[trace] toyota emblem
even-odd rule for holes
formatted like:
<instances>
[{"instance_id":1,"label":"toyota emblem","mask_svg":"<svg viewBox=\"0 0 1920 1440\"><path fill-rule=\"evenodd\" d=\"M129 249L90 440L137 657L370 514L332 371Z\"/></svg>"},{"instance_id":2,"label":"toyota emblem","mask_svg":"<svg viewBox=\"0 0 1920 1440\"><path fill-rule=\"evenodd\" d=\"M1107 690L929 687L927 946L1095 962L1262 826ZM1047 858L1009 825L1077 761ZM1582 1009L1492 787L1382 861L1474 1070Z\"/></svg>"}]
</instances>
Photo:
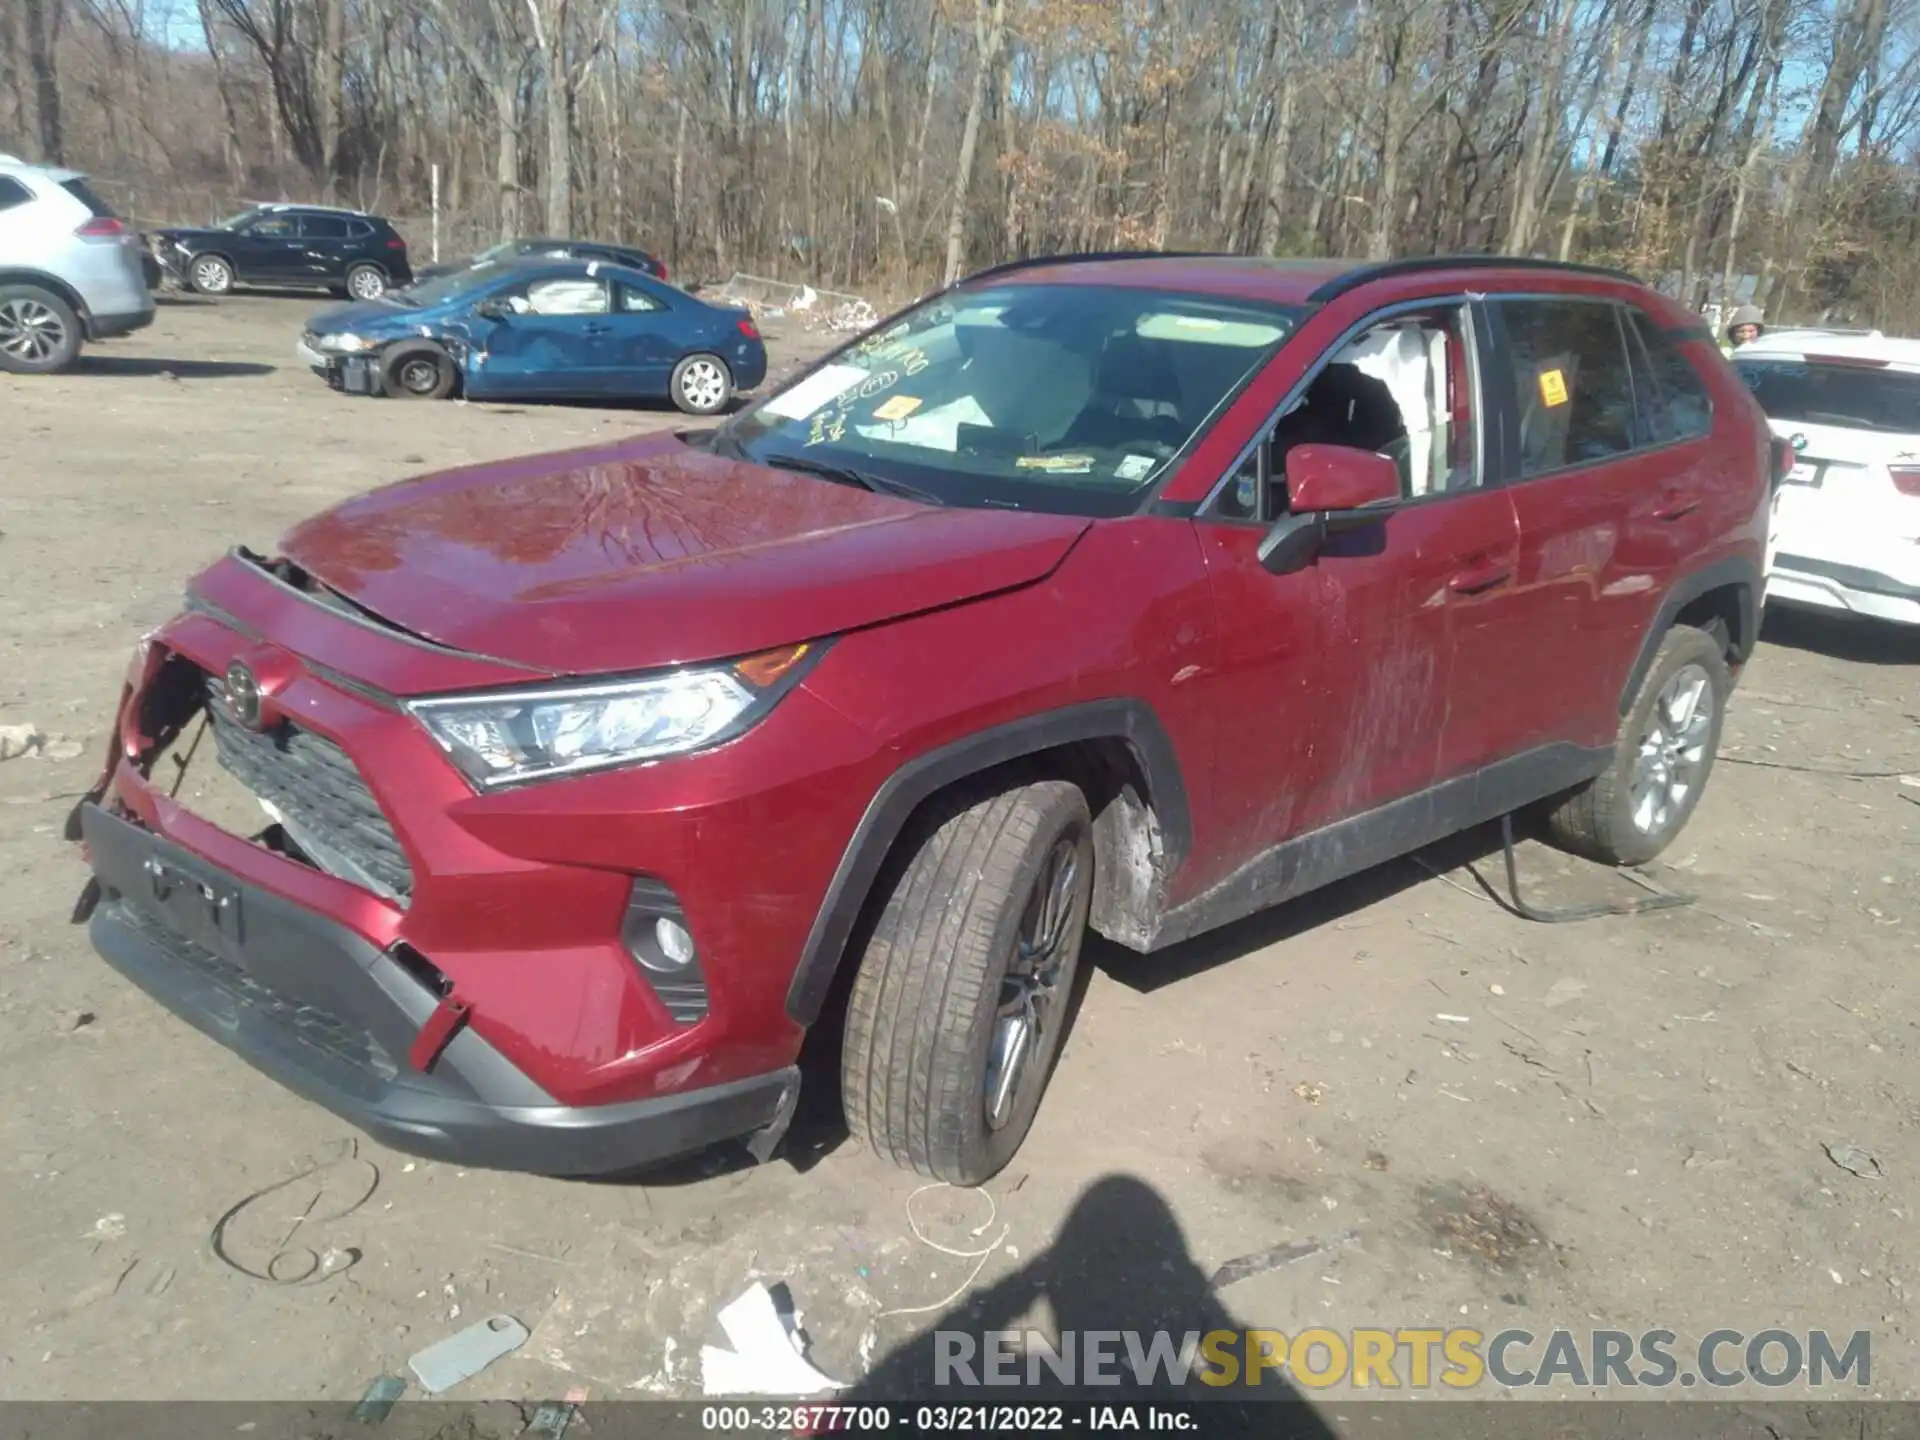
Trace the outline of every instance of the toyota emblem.
<instances>
[{"instance_id":1,"label":"toyota emblem","mask_svg":"<svg viewBox=\"0 0 1920 1440\"><path fill-rule=\"evenodd\" d=\"M261 725L261 693L259 684L252 670L242 661L236 660L228 666L225 681L225 691L227 705L235 720L247 729L258 730Z\"/></svg>"}]
</instances>

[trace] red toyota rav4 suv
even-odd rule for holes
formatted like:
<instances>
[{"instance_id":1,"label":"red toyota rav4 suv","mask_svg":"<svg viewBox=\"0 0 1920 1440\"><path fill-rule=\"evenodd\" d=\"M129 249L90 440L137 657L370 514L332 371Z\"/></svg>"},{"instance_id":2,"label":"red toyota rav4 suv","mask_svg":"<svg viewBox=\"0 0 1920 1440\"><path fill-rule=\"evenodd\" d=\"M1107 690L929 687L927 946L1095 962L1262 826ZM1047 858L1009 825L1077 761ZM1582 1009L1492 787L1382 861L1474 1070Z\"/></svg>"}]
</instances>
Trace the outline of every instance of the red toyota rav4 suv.
<instances>
[{"instance_id":1,"label":"red toyota rav4 suv","mask_svg":"<svg viewBox=\"0 0 1920 1440\"><path fill-rule=\"evenodd\" d=\"M560 1175L616 1171L735 1136L765 1159L793 1113L802 1038L833 1004L847 1007L840 1081L853 1134L923 1174L975 1183L1004 1165L1027 1133L1055 1059L1086 926L1140 952L1157 949L1536 801L1563 842L1611 863L1651 858L1686 824L1710 771L1732 680L1753 644L1772 466L1766 420L1690 314L1619 273L1486 257L1356 264L1132 254L1033 261L980 274L888 321L717 429L448 471L367 494L294 528L271 558L236 549L193 581L183 613L141 643L121 701L106 772L72 820L94 871L77 911L110 964L259 1068L402 1150ZM182 803L174 768L204 731L251 819Z\"/></svg>"}]
</instances>

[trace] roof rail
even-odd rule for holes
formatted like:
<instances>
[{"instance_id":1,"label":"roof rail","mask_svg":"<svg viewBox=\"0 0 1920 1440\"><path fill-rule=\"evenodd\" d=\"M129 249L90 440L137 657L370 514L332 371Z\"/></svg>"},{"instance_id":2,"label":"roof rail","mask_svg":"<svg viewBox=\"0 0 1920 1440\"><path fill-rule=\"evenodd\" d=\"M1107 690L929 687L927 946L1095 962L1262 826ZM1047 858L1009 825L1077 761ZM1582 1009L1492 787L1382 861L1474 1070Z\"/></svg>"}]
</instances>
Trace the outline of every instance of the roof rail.
<instances>
[{"instance_id":1,"label":"roof rail","mask_svg":"<svg viewBox=\"0 0 1920 1440\"><path fill-rule=\"evenodd\" d=\"M969 284L986 278L1029 269L1061 264L1077 264L1154 259L1217 259L1228 258L1245 259L1250 257L1232 255L1228 252L1137 250L1069 253L1027 257L995 265L961 278L955 284Z\"/></svg>"},{"instance_id":2,"label":"roof rail","mask_svg":"<svg viewBox=\"0 0 1920 1440\"><path fill-rule=\"evenodd\" d=\"M1353 269L1324 282L1307 297L1318 304L1328 302L1364 284L1391 277L1441 270L1494 268L1548 271L1590 275L1641 284L1639 277L1622 270L1571 262L1492 254L1467 254L1408 257L1374 263L1360 263Z\"/></svg>"}]
</instances>

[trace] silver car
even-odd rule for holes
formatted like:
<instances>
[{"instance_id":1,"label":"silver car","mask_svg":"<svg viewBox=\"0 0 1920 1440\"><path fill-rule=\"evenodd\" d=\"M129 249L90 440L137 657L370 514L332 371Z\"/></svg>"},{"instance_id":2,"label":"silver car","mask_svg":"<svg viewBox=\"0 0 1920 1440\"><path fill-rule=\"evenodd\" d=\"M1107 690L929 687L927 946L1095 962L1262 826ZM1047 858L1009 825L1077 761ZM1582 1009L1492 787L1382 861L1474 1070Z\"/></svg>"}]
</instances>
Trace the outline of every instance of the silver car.
<instances>
[{"instance_id":1,"label":"silver car","mask_svg":"<svg viewBox=\"0 0 1920 1440\"><path fill-rule=\"evenodd\" d=\"M54 373L71 367L84 343L123 335L153 323L155 305L144 274L140 236L101 201L78 172L29 164L0 154L0 372Z\"/></svg>"}]
</instances>

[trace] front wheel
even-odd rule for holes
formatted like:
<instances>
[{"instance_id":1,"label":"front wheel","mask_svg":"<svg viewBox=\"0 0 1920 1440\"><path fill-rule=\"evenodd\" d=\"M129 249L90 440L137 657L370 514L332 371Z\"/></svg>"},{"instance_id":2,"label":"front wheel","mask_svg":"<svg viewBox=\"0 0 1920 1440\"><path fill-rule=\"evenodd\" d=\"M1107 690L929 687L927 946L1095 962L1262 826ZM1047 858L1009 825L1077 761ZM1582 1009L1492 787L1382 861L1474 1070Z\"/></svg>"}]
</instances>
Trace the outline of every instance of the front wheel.
<instances>
[{"instance_id":1,"label":"front wheel","mask_svg":"<svg viewBox=\"0 0 1920 1440\"><path fill-rule=\"evenodd\" d=\"M59 295L36 285L0 285L0 370L26 374L54 374L72 367L81 350L81 324L75 312Z\"/></svg>"},{"instance_id":2,"label":"front wheel","mask_svg":"<svg viewBox=\"0 0 1920 1440\"><path fill-rule=\"evenodd\" d=\"M235 273L231 264L220 256L203 256L192 261L188 271L189 282L193 290L202 295L218 296L230 293L235 281Z\"/></svg>"},{"instance_id":3,"label":"front wheel","mask_svg":"<svg viewBox=\"0 0 1920 1440\"><path fill-rule=\"evenodd\" d=\"M732 397L734 389L733 377L725 362L713 355L700 354L683 358L674 369L670 384L671 398L681 410L694 415L712 415L722 410Z\"/></svg>"},{"instance_id":4,"label":"front wheel","mask_svg":"<svg viewBox=\"0 0 1920 1440\"><path fill-rule=\"evenodd\" d=\"M424 342L398 347L385 357L385 388L388 394L405 399L444 399L452 393L457 383L457 373L450 357L436 346Z\"/></svg>"},{"instance_id":5,"label":"front wheel","mask_svg":"<svg viewBox=\"0 0 1920 1440\"><path fill-rule=\"evenodd\" d=\"M843 1105L851 1133L901 1166L956 1185L979 1185L1007 1165L1031 1127L1063 1036L1092 893L1093 855L1089 810L1081 790L1065 781L1047 780L1014 788L935 814L891 886L859 963L849 1002L842 1062Z\"/></svg>"},{"instance_id":6,"label":"front wheel","mask_svg":"<svg viewBox=\"0 0 1920 1440\"><path fill-rule=\"evenodd\" d=\"M1665 636L1620 729L1612 762L1606 772L1565 798L1548 815L1549 831L1567 849L1611 865L1639 864L1655 857L1677 837L1698 804L1716 757L1726 703L1732 687L1723 638L1691 626L1676 626Z\"/></svg>"}]
</instances>

